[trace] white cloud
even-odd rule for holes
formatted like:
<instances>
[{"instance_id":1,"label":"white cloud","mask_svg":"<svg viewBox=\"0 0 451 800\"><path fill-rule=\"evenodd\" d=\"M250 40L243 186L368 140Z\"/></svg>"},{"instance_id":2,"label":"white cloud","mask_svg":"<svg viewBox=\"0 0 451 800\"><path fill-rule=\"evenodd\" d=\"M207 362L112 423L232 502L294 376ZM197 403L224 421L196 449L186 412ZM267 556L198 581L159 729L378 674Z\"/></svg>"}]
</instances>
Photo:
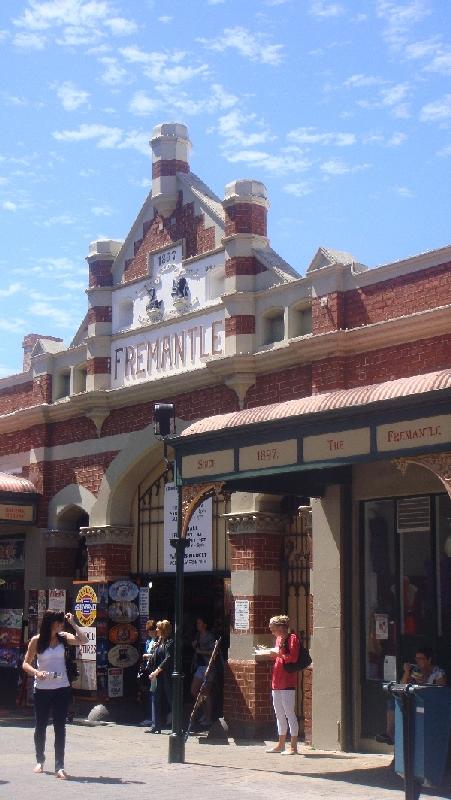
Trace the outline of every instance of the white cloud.
<instances>
[{"instance_id":1,"label":"white cloud","mask_svg":"<svg viewBox=\"0 0 451 800\"><path fill-rule=\"evenodd\" d=\"M356 136L352 133L340 133L328 132L320 133L313 127L301 127L287 133L287 139L298 144L309 144L334 145L340 147L353 145L356 141Z\"/></svg>"},{"instance_id":2,"label":"white cloud","mask_svg":"<svg viewBox=\"0 0 451 800\"><path fill-rule=\"evenodd\" d=\"M57 87L57 95L61 101L64 109L68 111L75 111L81 106L90 104L88 102L90 95L90 93L84 90L76 88L72 82L66 82Z\"/></svg>"},{"instance_id":3,"label":"white cloud","mask_svg":"<svg viewBox=\"0 0 451 800\"><path fill-rule=\"evenodd\" d=\"M165 15L163 16L158 17L158 21L163 24L168 24L174 19L172 18L174 17Z\"/></svg>"},{"instance_id":4,"label":"white cloud","mask_svg":"<svg viewBox=\"0 0 451 800\"><path fill-rule=\"evenodd\" d=\"M360 73L351 75L348 79L344 81L344 86L351 88L357 88L380 84L384 82L381 78L374 76L373 76Z\"/></svg>"},{"instance_id":5,"label":"white cloud","mask_svg":"<svg viewBox=\"0 0 451 800\"><path fill-rule=\"evenodd\" d=\"M448 50L435 55L435 56L432 60L424 69L429 72L434 72L446 75L451 75L451 50Z\"/></svg>"},{"instance_id":6,"label":"white cloud","mask_svg":"<svg viewBox=\"0 0 451 800\"><path fill-rule=\"evenodd\" d=\"M76 218L68 214L61 214L46 218L43 222L36 222L35 225L44 225L45 227L62 226L67 225L69 226L74 224L78 221Z\"/></svg>"},{"instance_id":7,"label":"white cloud","mask_svg":"<svg viewBox=\"0 0 451 800\"><path fill-rule=\"evenodd\" d=\"M46 37L37 33L27 32L19 32L14 36L13 43L14 46L25 50L44 50L46 42Z\"/></svg>"},{"instance_id":8,"label":"white cloud","mask_svg":"<svg viewBox=\"0 0 451 800\"><path fill-rule=\"evenodd\" d=\"M254 61L274 66L280 64L283 58L283 54L284 46L280 44L269 44L266 35L250 31L240 25L233 28L226 28L220 36L215 39L208 39L202 38L196 39L208 49L221 52L231 49L236 51L242 56Z\"/></svg>"},{"instance_id":9,"label":"white cloud","mask_svg":"<svg viewBox=\"0 0 451 800\"><path fill-rule=\"evenodd\" d=\"M377 100L359 99L356 104L361 108L370 110L383 109L389 110L390 114L397 118L406 118L410 116L410 108L407 99L411 92L410 84L406 83L398 83L379 90Z\"/></svg>"},{"instance_id":10,"label":"white cloud","mask_svg":"<svg viewBox=\"0 0 451 800\"><path fill-rule=\"evenodd\" d=\"M219 116L217 129L219 134L227 140L227 146L238 146L253 147L256 145L265 143L273 138L268 129L262 121L258 119L256 114L250 114L246 115L237 109L235 109L220 117ZM261 129L251 133L247 133L245 127L250 125Z\"/></svg>"},{"instance_id":11,"label":"white cloud","mask_svg":"<svg viewBox=\"0 0 451 800\"><path fill-rule=\"evenodd\" d=\"M283 188L284 192L292 195L298 197L303 197L309 194L313 191L311 184L306 181L299 182L286 184Z\"/></svg>"},{"instance_id":12,"label":"white cloud","mask_svg":"<svg viewBox=\"0 0 451 800\"><path fill-rule=\"evenodd\" d=\"M213 6L218 5L224 4L225 2L225 0L207 0L207 5Z\"/></svg>"},{"instance_id":13,"label":"white cloud","mask_svg":"<svg viewBox=\"0 0 451 800\"><path fill-rule=\"evenodd\" d=\"M340 3L332 2L328 2L328 0L311 0L311 2L309 10L312 15L319 18L328 18L341 16L345 13L345 9Z\"/></svg>"},{"instance_id":14,"label":"white cloud","mask_svg":"<svg viewBox=\"0 0 451 800\"><path fill-rule=\"evenodd\" d=\"M136 115L146 116L150 114L160 107L161 103L160 100L150 97L143 91L139 91L134 94L128 106L130 112Z\"/></svg>"},{"instance_id":15,"label":"white cloud","mask_svg":"<svg viewBox=\"0 0 451 800\"><path fill-rule=\"evenodd\" d=\"M206 77L210 71L208 65L204 63L196 65L182 64L187 55L183 51L170 53L171 52L155 51L147 52L142 50L138 47L134 45L120 49L122 56L130 63L141 64L145 76L156 82L164 82L165 84L176 85L192 80L195 77Z\"/></svg>"},{"instance_id":16,"label":"white cloud","mask_svg":"<svg viewBox=\"0 0 451 800\"><path fill-rule=\"evenodd\" d=\"M301 154L297 155L292 151L290 152L281 151L280 154L272 154L266 151L262 151L250 149L245 149L234 152L225 153L227 160L231 163L245 163L251 168L255 167L275 175L282 176L288 174L303 172L311 166L311 162L303 158Z\"/></svg>"},{"instance_id":17,"label":"white cloud","mask_svg":"<svg viewBox=\"0 0 451 800\"><path fill-rule=\"evenodd\" d=\"M10 317L6 318L0 318L0 330L2 330L11 333L19 333L24 332L26 327L28 323L24 320L20 318L15 318Z\"/></svg>"},{"instance_id":18,"label":"white cloud","mask_svg":"<svg viewBox=\"0 0 451 800\"><path fill-rule=\"evenodd\" d=\"M451 94L448 94L436 100L423 106L420 113L420 120L427 122L440 122L449 119L451 116Z\"/></svg>"},{"instance_id":19,"label":"white cloud","mask_svg":"<svg viewBox=\"0 0 451 800\"><path fill-rule=\"evenodd\" d=\"M401 3L394 0L377 0L376 5L377 16L385 22L385 27L383 35L389 46L395 50L399 50L407 44L410 30L415 24L422 21L430 12L427 2L424 0L408 0L407 2Z\"/></svg>"},{"instance_id":20,"label":"white cloud","mask_svg":"<svg viewBox=\"0 0 451 800\"><path fill-rule=\"evenodd\" d=\"M427 40L412 42L406 45L404 49L404 55L407 59L412 60L419 59L437 54L439 43L438 37L433 37Z\"/></svg>"},{"instance_id":21,"label":"white cloud","mask_svg":"<svg viewBox=\"0 0 451 800\"><path fill-rule=\"evenodd\" d=\"M409 187L397 185L392 187L392 191L396 194L401 197L407 198L411 198L415 197L415 194Z\"/></svg>"},{"instance_id":22,"label":"white cloud","mask_svg":"<svg viewBox=\"0 0 451 800\"><path fill-rule=\"evenodd\" d=\"M29 307L29 313L35 316L44 317L48 320L51 320L57 327L64 328L72 327L73 323L68 315L67 308L65 303L58 303L57 307L46 301L38 301L33 303Z\"/></svg>"},{"instance_id":23,"label":"white cloud","mask_svg":"<svg viewBox=\"0 0 451 800\"><path fill-rule=\"evenodd\" d=\"M118 36L131 35L137 32L138 28L137 24L133 21L120 17L114 17L105 20L106 27L110 30L113 35Z\"/></svg>"},{"instance_id":24,"label":"white cloud","mask_svg":"<svg viewBox=\"0 0 451 800\"><path fill-rule=\"evenodd\" d=\"M2 204L2 209L6 211L8 211L15 212L18 208L17 204L11 201L4 201Z\"/></svg>"},{"instance_id":25,"label":"white cloud","mask_svg":"<svg viewBox=\"0 0 451 800\"><path fill-rule=\"evenodd\" d=\"M108 33L114 36L130 35L138 31L135 21L116 16L113 3L108 0L28 0L27 6L22 14L13 21L16 27L20 29L14 40L15 46L42 48L49 36L53 35L54 42L64 46L92 45Z\"/></svg>"},{"instance_id":26,"label":"white cloud","mask_svg":"<svg viewBox=\"0 0 451 800\"><path fill-rule=\"evenodd\" d=\"M117 127L110 127L105 125L92 123L92 124L83 123L77 129L57 131L53 131L53 137L59 141L73 142L93 140L97 140L97 146L100 148L113 148L118 146L122 139L123 131Z\"/></svg>"},{"instance_id":27,"label":"white cloud","mask_svg":"<svg viewBox=\"0 0 451 800\"><path fill-rule=\"evenodd\" d=\"M440 149L437 153L438 156L443 157L450 157L451 155L451 144Z\"/></svg>"},{"instance_id":28,"label":"white cloud","mask_svg":"<svg viewBox=\"0 0 451 800\"><path fill-rule=\"evenodd\" d=\"M98 59L99 61L105 68L100 78L102 82L108 85L116 86L124 82L128 74L125 68L119 64L116 58L107 56L105 56Z\"/></svg>"},{"instance_id":29,"label":"white cloud","mask_svg":"<svg viewBox=\"0 0 451 800\"><path fill-rule=\"evenodd\" d=\"M325 174L329 176L338 176L351 173L359 172L370 167L367 163L355 165L351 165L340 159L334 159L334 158L324 162L320 166L320 170Z\"/></svg>"},{"instance_id":30,"label":"white cloud","mask_svg":"<svg viewBox=\"0 0 451 800\"><path fill-rule=\"evenodd\" d=\"M383 106L391 107L400 103L400 101L404 100L409 91L409 85L405 83L400 83L380 91L381 102Z\"/></svg>"},{"instance_id":31,"label":"white cloud","mask_svg":"<svg viewBox=\"0 0 451 800\"><path fill-rule=\"evenodd\" d=\"M104 206L95 206L91 208L91 213L96 216L103 216L108 217L112 215L113 214L113 210L110 206L106 205L102 205Z\"/></svg>"},{"instance_id":32,"label":"white cloud","mask_svg":"<svg viewBox=\"0 0 451 800\"><path fill-rule=\"evenodd\" d=\"M0 289L0 297L8 297L12 296L16 294L23 289L22 284L16 282L16 283L11 284L5 289Z\"/></svg>"},{"instance_id":33,"label":"white cloud","mask_svg":"<svg viewBox=\"0 0 451 800\"><path fill-rule=\"evenodd\" d=\"M237 105L238 101L238 97L230 93L220 84L215 83L206 88L207 94L195 100L191 94L182 90L178 87L169 86L164 84L156 85L155 89L161 97L160 105L167 109L171 109L172 113L179 113L183 115L191 116L203 114L209 114L218 111L226 111Z\"/></svg>"}]
</instances>

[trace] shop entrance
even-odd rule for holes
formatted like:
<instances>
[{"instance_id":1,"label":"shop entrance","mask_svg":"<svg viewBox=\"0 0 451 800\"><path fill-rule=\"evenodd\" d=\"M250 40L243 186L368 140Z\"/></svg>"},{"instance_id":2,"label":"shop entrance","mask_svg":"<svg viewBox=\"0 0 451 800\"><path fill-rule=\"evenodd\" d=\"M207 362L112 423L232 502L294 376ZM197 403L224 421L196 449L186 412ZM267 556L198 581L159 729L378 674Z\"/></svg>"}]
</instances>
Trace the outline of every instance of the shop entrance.
<instances>
[{"instance_id":1,"label":"shop entrance","mask_svg":"<svg viewBox=\"0 0 451 800\"><path fill-rule=\"evenodd\" d=\"M9 708L14 707L16 700L19 674L17 668L20 661L23 636L24 581L24 571L9 571L0 573L0 707Z\"/></svg>"},{"instance_id":2,"label":"shop entrance","mask_svg":"<svg viewBox=\"0 0 451 800\"><path fill-rule=\"evenodd\" d=\"M386 730L386 698L382 688L383 682L400 678L403 662L413 663L417 647L427 645L433 648L436 663L446 671L449 682L451 674L451 655L449 644L451 633L451 501L448 495L442 494L366 501L362 505L363 559L364 657L362 691L362 737L372 737Z\"/></svg>"}]
</instances>

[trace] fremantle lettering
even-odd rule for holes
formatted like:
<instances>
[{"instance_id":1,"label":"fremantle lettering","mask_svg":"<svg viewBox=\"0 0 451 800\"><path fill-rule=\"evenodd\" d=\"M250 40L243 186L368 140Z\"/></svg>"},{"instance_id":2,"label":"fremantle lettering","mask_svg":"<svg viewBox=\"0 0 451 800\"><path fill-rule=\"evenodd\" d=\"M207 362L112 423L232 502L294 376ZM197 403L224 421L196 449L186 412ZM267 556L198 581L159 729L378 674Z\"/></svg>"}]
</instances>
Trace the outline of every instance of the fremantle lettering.
<instances>
[{"instance_id":1,"label":"fremantle lettering","mask_svg":"<svg viewBox=\"0 0 451 800\"><path fill-rule=\"evenodd\" d=\"M417 440L437 437L442 435L441 425L437 425L435 426L426 426L413 429L409 429L398 431L389 430L387 436L387 441L397 443L405 441Z\"/></svg>"},{"instance_id":2,"label":"fremantle lettering","mask_svg":"<svg viewBox=\"0 0 451 800\"><path fill-rule=\"evenodd\" d=\"M153 375L159 375L196 367L201 365L204 359L223 354L222 338L223 324L222 320L217 320L210 323L194 325L181 330L169 331L165 336L164 331L160 331L158 336L154 335L141 341L113 346L112 361L112 376L114 381L145 379Z\"/></svg>"}]
</instances>

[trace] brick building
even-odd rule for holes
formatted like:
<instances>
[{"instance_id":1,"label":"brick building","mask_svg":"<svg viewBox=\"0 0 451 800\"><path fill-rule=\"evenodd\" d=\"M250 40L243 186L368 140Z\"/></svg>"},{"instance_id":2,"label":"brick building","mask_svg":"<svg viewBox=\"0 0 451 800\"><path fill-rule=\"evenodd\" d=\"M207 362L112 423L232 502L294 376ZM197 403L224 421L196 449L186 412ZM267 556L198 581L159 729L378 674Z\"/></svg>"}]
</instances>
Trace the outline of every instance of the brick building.
<instances>
[{"instance_id":1,"label":"brick building","mask_svg":"<svg viewBox=\"0 0 451 800\"><path fill-rule=\"evenodd\" d=\"M348 253L320 247L302 277L270 247L266 226L268 203L265 185L252 179L227 184L222 202L189 168L189 136L184 124L157 125L152 136L152 189L124 241L93 241L88 252L88 312L69 347L53 336L25 336L23 373L0 380L0 470L5 474L6 500L11 503L11 476L23 477L37 513L25 522L16 508L27 502L17 493L9 518L1 517L0 544L22 542L23 562L0 560L0 606L27 601L30 589L71 588L74 579L85 577L80 531L87 546L88 580L103 581L132 576L145 586L151 580L150 608L154 616L170 615L173 604L173 562L169 543L173 477L152 430L153 403L169 402L175 405L178 438L174 442L181 482L188 488L213 481L224 485L228 493L205 501L187 563L185 606L188 626L198 612L208 609L215 627L231 634L224 688L224 715L235 730L258 734L273 724L269 692L269 667L254 657L254 644L268 642L267 619L274 613L288 610L296 628L304 631L313 651L313 668L300 678L298 710L307 736L317 747L367 748L384 724L383 679L392 677L421 640L432 641L443 664L449 656L443 643L451 632L451 418L448 412L451 389L451 246L369 270Z\"/></svg>"}]
</instances>

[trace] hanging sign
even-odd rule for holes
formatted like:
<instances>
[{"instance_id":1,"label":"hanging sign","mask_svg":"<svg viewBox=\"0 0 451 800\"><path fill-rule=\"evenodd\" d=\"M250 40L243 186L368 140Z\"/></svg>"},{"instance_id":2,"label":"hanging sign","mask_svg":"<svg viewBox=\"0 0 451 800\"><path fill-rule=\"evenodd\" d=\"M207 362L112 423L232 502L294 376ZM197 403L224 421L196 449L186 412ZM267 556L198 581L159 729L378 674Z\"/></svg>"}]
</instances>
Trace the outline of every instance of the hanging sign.
<instances>
[{"instance_id":1,"label":"hanging sign","mask_svg":"<svg viewBox=\"0 0 451 800\"><path fill-rule=\"evenodd\" d=\"M87 642L81 645L77 645L76 652L76 658L82 661L96 661L96 628L92 627L85 627L84 631L87 635L88 639Z\"/></svg>"},{"instance_id":2,"label":"hanging sign","mask_svg":"<svg viewBox=\"0 0 451 800\"><path fill-rule=\"evenodd\" d=\"M234 628L236 630L249 631L249 600L235 600Z\"/></svg>"},{"instance_id":3,"label":"hanging sign","mask_svg":"<svg viewBox=\"0 0 451 800\"><path fill-rule=\"evenodd\" d=\"M130 601L125 601L121 602L115 602L110 605L108 611L109 618L115 623L127 623L134 622L138 616L139 612L136 604Z\"/></svg>"},{"instance_id":4,"label":"hanging sign","mask_svg":"<svg viewBox=\"0 0 451 800\"><path fill-rule=\"evenodd\" d=\"M84 585L79 590L76 597L75 608L75 612L77 619L82 626L91 627L96 619L97 611L97 596L95 591L92 586Z\"/></svg>"},{"instance_id":5,"label":"hanging sign","mask_svg":"<svg viewBox=\"0 0 451 800\"><path fill-rule=\"evenodd\" d=\"M112 667L108 669L108 698L116 698L123 697L123 669L116 667Z\"/></svg>"},{"instance_id":6,"label":"hanging sign","mask_svg":"<svg viewBox=\"0 0 451 800\"><path fill-rule=\"evenodd\" d=\"M139 589L135 583L127 580L118 580L109 586L109 596L114 601L134 601L138 595Z\"/></svg>"},{"instance_id":7,"label":"hanging sign","mask_svg":"<svg viewBox=\"0 0 451 800\"><path fill-rule=\"evenodd\" d=\"M48 608L51 610L64 613L66 609L66 589L49 589Z\"/></svg>"},{"instance_id":8,"label":"hanging sign","mask_svg":"<svg viewBox=\"0 0 451 800\"><path fill-rule=\"evenodd\" d=\"M117 645L110 649L108 656L109 663L113 666L125 668L135 665L139 659L139 654L137 649L131 645L125 644L126 645Z\"/></svg>"},{"instance_id":9,"label":"hanging sign","mask_svg":"<svg viewBox=\"0 0 451 800\"><path fill-rule=\"evenodd\" d=\"M212 519L213 511L212 498L207 498L193 514L187 533L189 544L185 551L185 572L213 571L212 547ZM170 540L177 537L178 493L174 483L169 483L165 485L164 506L164 572L175 572L175 550L171 545Z\"/></svg>"}]
</instances>

